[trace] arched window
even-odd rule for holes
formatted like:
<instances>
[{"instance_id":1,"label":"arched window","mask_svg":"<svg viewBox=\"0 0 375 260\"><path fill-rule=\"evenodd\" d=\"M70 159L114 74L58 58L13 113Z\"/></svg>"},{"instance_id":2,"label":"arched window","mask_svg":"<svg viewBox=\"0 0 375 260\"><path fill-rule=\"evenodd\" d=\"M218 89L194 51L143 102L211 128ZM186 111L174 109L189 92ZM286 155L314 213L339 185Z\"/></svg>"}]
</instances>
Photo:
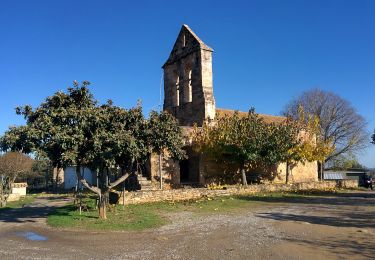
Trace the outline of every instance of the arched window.
<instances>
[{"instance_id":1,"label":"arched window","mask_svg":"<svg viewBox=\"0 0 375 260\"><path fill-rule=\"evenodd\" d=\"M184 86L184 101L185 103L192 102L192 70L188 70L186 76L186 80Z\"/></svg>"},{"instance_id":2,"label":"arched window","mask_svg":"<svg viewBox=\"0 0 375 260\"><path fill-rule=\"evenodd\" d=\"M179 106L179 102L180 96L179 89L180 81L178 75L177 78L176 83L174 87L175 92L174 99L174 106Z\"/></svg>"}]
</instances>

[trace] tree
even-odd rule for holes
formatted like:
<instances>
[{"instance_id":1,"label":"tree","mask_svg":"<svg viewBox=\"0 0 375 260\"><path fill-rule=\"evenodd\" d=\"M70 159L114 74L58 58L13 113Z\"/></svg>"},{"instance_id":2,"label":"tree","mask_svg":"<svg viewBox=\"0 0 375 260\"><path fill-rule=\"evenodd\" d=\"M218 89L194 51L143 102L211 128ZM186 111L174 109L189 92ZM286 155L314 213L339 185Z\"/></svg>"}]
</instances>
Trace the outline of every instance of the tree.
<instances>
[{"instance_id":1,"label":"tree","mask_svg":"<svg viewBox=\"0 0 375 260\"><path fill-rule=\"evenodd\" d=\"M108 199L109 191L127 179L131 173L135 165L146 160L149 150L147 143L147 132L148 130L147 121L144 119L141 106L127 110L113 105L111 101L104 105L99 107L91 120L94 124L90 126L90 137L86 143L82 150L82 155L86 155L81 161L93 169L98 169L101 182L100 187L94 187L84 182L84 185L99 195L99 214L104 220L106 217L106 202ZM116 179L109 184L108 180L109 174ZM80 177L81 181L85 182L78 169L77 173ZM120 172L115 169L120 168Z\"/></svg>"},{"instance_id":2,"label":"tree","mask_svg":"<svg viewBox=\"0 0 375 260\"><path fill-rule=\"evenodd\" d=\"M54 166L59 168L68 165L75 165L77 178L85 187L98 195L99 199L99 215L102 219L106 219L106 204L108 200L109 191L127 179L133 169L133 165L145 161L152 151L156 151L161 147L166 149L174 155L181 149L177 141L166 140L164 146L153 148L160 144L157 140L158 136L171 137L180 140L180 132L171 133L177 129L177 123L168 119L160 125L165 127L159 127L156 131L157 124L148 122L144 117L140 106L127 110L113 105L112 100L100 107L88 87L90 82L84 81L80 86L77 81L65 92L58 92L48 98L35 109L28 106L18 108L16 113L24 115L27 122L27 141L32 142L34 151L44 155L51 161ZM101 183L98 187L90 184L83 176L81 170L84 166L97 171Z\"/></svg>"},{"instance_id":3,"label":"tree","mask_svg":"<svg viewBox=\"0 0 375 260\"><path fill-rule=\"evenodd\" d=\"M365 167L359 163L357 159L354 155L341 155L336 157L330 161L328 167L335 170L345 170L353 168L357 168L362 169Z\"/></svg>"},{"instance_id":4,"label":"tree","mask_svg":"<svg viewBox=\"0 0 375 260\"><path fill-rule=\"evenodd\" d=\"M183 142L181 130L173 116L166 112L157 113L156 111L151 111L149 121L149 146L152 147L152 152L158 153L159 159L160 190L162 187L162 155L165 150L169 150L169 155L174 159L178 160L182 159L184 155L183 146Z\"/></svg>"},{"instance_id":5,"label":"tree","mask_svg":"<svg viewBox=\"0 0 375 260\"><path fill-rule=\"evenodd\" d=\"M246 117L240 117L237 112L230 116L219 117L214 124L206 124L201 128L195 127L193 138L197 150L211 155L223 161L229 161L237 163L241 172L243 185L247 185L246 173L245 170L246 166L254 167L260 164L266 166L272 166L290 159L290 150L294 148L298 143L297 136L298 132L294 125L287 121L283 124L267 124L251 109Z\"/></svg>"},{"instance_id":6,"label":"tree","mask_svg":"<svg viewBox=\"0 0 375 260\"><path fill-rule=\"evenodd\" d=\"M33 163L33 160L29 157L19 152L9 152L0 156L0 206L2 207L6 206L6 204L12 189L12 185L18 176L25 174L31 171Z\"/></svg>"},{"instance_id":7,"label":"tree","mask_svg":"<svg viewBox=\"0 0 375 260\"><path fill-rule=\"evenodd\" d=\"M279 161L286 163L286 183L289 182L291 167L294 164L308 160L303 153L305 145L311 142L311 139L307 138L305 133L303 129L299 123L288 118L283 124L277 126L277 130L273 135L274 139L278 140L278 145L277 150L280 155Z\"/></svg>"},{"instance_id":8,"label":"tree","mask_svg":"<svg viewBox=\"0 0 375 260\"><path fill-rule=\"evenodd\" d=\"M323 167L325 159L332 153L335 149L332 139L328 139L324 140L321 133L320 120L316 115L306 115L302 106L300 106L297 111L299 115L297 121L295 121L299 126L299 132L300 144L291 150L292 158L291 163L296 162L296 163L301 162L303 163L307 161L310 162L317 161L320 178L323 179ZM287 182L288 180L288 173L287 175Z\"/></svg>"},{"instance_id":9,"label":"tree","mask_svg":"<svg viewBox=\"0 0 375 260\"><path fill-rule=\"evenodd\" d=\"M362 116L358 114L351 104L339 96L331 92L327 92L319 89L315 89L303 93L298 97L290 102L286 107L283 112L284 115L292 117L293 119L301 121L316 118L319 124L319 129L317 137L316 137L318 141L317 146L330 142L335 149L328 154L321 160L323 164L343 154L354 154L362 149L366 146L368 138L366 131L366 122ZM302 106L304 119L302 120L300 110Z\"/></svg>"},{"instance_id":10,"label":"tree","mask_svg":"<svg viewBox=\"0 0 375 260\"><path fill-rule=\"evenodd\" d=\"M19 151L27 154L31 152L32 151L34 147L34 143L30 135L30 130L28 126L11 126L4 134L0 139L0 149L3 151Z\"/></svg>"},{"instance_id":11,"label":"tree","mask_svg":"<svg viewBox=\"0 0 375 260\"><path fill-rule=\"evenodd\" d=\"M371 143L374 144L375 144L375 130L373 135L372 133L371 139L372 139Z\"/></svg>"}]
</instances>

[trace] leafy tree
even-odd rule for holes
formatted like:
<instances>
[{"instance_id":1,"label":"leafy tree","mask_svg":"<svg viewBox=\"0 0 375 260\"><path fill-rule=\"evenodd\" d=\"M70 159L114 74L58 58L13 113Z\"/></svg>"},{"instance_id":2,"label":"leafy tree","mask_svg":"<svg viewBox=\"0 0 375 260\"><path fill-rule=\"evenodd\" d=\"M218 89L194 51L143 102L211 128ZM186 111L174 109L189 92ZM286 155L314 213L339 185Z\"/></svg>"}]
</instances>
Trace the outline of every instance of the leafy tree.
<instances>
[{"instance_id":1,"label":"leafy tree","mask_svg":"<svg viewBox=\"0 0 375 260\"><path fill-rule=\"evenodd\" d=\"M149 146L153 149L151 150L159 155L159 164L160 186L162 190L162 155L165 150L167 150L172 158L178 160L182 159L184 155L182 134L181 130L173 116L166 112L159 113L155 111L151 111L149 121Z\"/></svg>"},{"instance_id":2,"label":"leafy tree","mask_svg":"<svg viewBox=\"0 0 375 260\"><path fill-rule=\"evenodd\" d=\"M32 170L33 160L29 157L19 152L9 152L0 156L0 206L2 207L6 206L6 204L12 189L12 185L18 176L28 173Z\"/></svg>"},{"instance_id":3,"label":"leafy tree","mask_svg":"<svg viewBox=\"0 0 375 260\"><path fill-rule=\"evenodd\" d=\"M63 174L63 172L56 173L57 169L53 167L51 162L48 158L37 153L35 154L34 155L34 161L32 169L32 171L30 174L26 176L26 180L30 188L39 188L43 187L46 189L48 189L50 183L54 184L54 189L58 183L59 178L64 177L62 176L57 174ZM54 176L55 172L58 176Z\"/></svg>"},{"instance_id":4,"label":"leafy tree","mask_svg":"<svg viewBox=\"0 0 375 260\"><path fill-rule=\"evenodd\" d=\"M106 202L108 198L109 191L127 179L135 165L146 160L149 150L147 143L147 122L143 116L142 109L140 106L127 110L113 105L111 102L98 108L92 122L95 122L90 128L90 138L84 149L87 155L84 162L91 168L99 170L99 176L101 179L101 183L100 187L90 187L88 183L84 184L98 194L100 199L99 213L102 218L106 218L105 214ZM115 182L108 183L109 174L116 178ZM120 172L110 170L120 168ZM81 181L84 181L81 176Z\"/></svg>"},{"instance_id":5,"label":"leafy tree","mask_svg":"<svg viewBox=\"0 0 375 260\"><path fill-rule=\"evenodd\" d=\"M88 88L89 82L84 81L80 87L77 82L65 93L60 91L49 97L40 105L34 109L28 106L18 108L16 113L24 115L27 122L27 141L32 143L32 150L46 156L52 162L53 166L59 168L69 165L75 165L77 178L85 187L98 195L99 199L99 216L106 220L106 207L109 191L124 181L130 174L134 165L147 159L151 151L159 151L159 149L167 149L174 157L180 152L181 147L178 141L182 139L180 131L175 132L178 124L165 115L160 116L160 121L157 125L157 117L152 113L152 124L144 118L141 106L127 110L113 105L112 101L108 101L107 104L99 106ZM81 169L84 165L99 172L100 187L93 186L82 176ZM164 144L160 142L160 137L165 137ZM109 176L114 180L110 183ZM122 171L117 171L118 167Z\"/></svg>"},{"instance_id":6,"label":"leafy tree","mask_svg":"<svg viewBox=\"0 0 375 260\"><path fill-rule=\"evenodd\" d=\"M230 116L219 117L213 125L204 125L201 129L196 127L193 134L194 142L198 150L204 152L208 153L217 158L238 163L241 172L243 185L247 185L246 174L245 170L246 166L254 167L260 164L266 166L272 166L290 159L290 150L294 148L298 143L297 130L294 125L287 122L279 125L266 123L251 109L246 117L240 117L237 112Z\"/></svg>"},{"instance_id":7,"label":"leafy tree","mask_svg":"<svg viewBox=\"0 0 375 260\"><path fill-rule=\"evenodd\" d=\"M274 126L275 131L272 136L277 144L276 151L279 155L278 162L286 162L286 183L290 182L289 181L291 168L293 165L306 160L302 151L305 143L311 143L311 140L307 139L306 141L306 136L303 135L302 129L299 123L288 118L283 124L278 125Z\"/></svg>"},{"instance_id":8,"label":"leafy tree","mask_svg":"<svg viewBox=\"0 0 375 260\"><path fill-rule=\"evenodd\" d=\"M33 150L34 144L32 139L30 135L30 130L28 126L11 126L4 134L0 139L0 149L3 151L19 151L28 154Z\"/></svg>"},{"instance_id":9,"label":"leafy tree","mask_svg":"<svg viewBox=\"0 0 375 260\"><path fill-rule=\"evenodd\" d=\"M316 138L318 141L317 146L324 145L330 142L335 149L323 157L321 168L324 168L324 163L329 161L342 154L354 154L362 149L366 146L368 138L366 131L366 122L362 116L358 114L351 104L336 94L318 89L314 89L306 92L289 103L284 110L284 114L300 121L304 120L317 119L319 128ZM303 118L301 118L300 108L303 107Z\"/></svg>"},{"instance_id":10,"label":"leafy tree","mask_svg":"<svg viewBox=\"0 0 375 260\"><path fill-rule=\"evenodd\" d=\"M322 179L325 159L332 153L335 149L332 139L327 139L321 138L322 134L321 133L320 121L318 117L314 115L306 115L302 106L300 106L298 110L299 115L296 123L299 127L299 132L300 144L295 147L290 151L292 155L293 153L292 160L288 163L291 165L301 162L303 163L307 161L310 162L317 161L319 166L319 172ZM287 175L287 182L288 180L288 173Z\"/></svg>"}]
</instances>

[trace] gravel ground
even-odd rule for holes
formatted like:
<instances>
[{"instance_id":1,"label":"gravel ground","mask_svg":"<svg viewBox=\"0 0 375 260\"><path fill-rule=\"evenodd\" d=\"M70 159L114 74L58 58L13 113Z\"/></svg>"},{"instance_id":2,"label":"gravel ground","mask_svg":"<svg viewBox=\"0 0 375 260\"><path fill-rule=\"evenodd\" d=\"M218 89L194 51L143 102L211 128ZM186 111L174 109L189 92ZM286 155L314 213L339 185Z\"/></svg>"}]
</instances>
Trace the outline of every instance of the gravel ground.
<instances>
[{"instance_id":1,"label":"gravel ground","mask_svg":"<svg viewBox=\"0 0 375 260\"><path fill-rule=\"evenodd\" d=\"M33 206L13 211L12 215L0 213L0 259L370 259L375 257L375 221L373 217L375 208L375 193L367 192L356 192L334 197L321 197L310 200L289 200L281 203L266 201L259 206L233 214L202 215L184 211L167 215L173 222L160 228L141 232L88 232L51 229L45 223L45 217L49 210L66 202L66 200L45 198L37 199ZM40 241L31 241L25 236L25 232L33 232L47 239Z\"/></svg>"}]
</instances>

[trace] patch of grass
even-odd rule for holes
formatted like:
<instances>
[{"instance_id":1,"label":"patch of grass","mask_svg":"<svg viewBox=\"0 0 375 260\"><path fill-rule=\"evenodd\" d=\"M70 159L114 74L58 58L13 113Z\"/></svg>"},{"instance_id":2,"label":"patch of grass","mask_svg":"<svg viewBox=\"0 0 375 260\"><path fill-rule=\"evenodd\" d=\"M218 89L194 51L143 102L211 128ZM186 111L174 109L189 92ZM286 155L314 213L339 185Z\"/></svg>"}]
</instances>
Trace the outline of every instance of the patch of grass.
<instances>
[{"instance_id":1,"label":"patch of grass","mask_svg":"<svg viewBox=\"0 0 375 260\"><path fill-rule=\"evenodd\" d=\"M16 201L8 202L5 207L1 208L0 207L0 211L13 208L20 208L25 205L31 204L36 199L37 195L38 194L29 194L24 197L23 197L18 201Z\"/></svg>"},{"instance_id":2,"label":"patch of grass","mask_svg":"<svg viewBox=\"0 0 375 260\"><path fill-rule=\"evenodd\" d=\"M98 210L90 206L94 205L94 201L90 200L87 204L89 207L89 211L82 211L81 216L77 210L77 207L72 204L67 205L56 210L48 216L47 223L51 226L56 227L89 230L107 230L116 231L120 230L137 231L161 226L167 223L167 219L160 214L158 214L158 209L157 205L148 206L134 205L129 205L124 208L121 206L117 206L115 211L111 212L107 210L107 220L102 220L98 218Z\"/></svg>"},{"instance_id":3,"label":"patch of grass","mask_svg":"<svg viewBox=\"0 0 375 260\"><path fill-rule=\"evenodd\" d=\"M167 216L168 213L175 212L175 213L185 211L201 214L233 213L239 210L243 210L256 204L256 202L247 201L239 198L229 197L206 198L193 201L173 202L161 202L122 206L117 206L114 212L107 211L107 220L102 220L98 218L98 210L94 208L95 202L93 198L87 198L84 200L90 211L83 211L80 216L77 207L72 204L57 209L48 216L47 222L50 226L62 228L69 228L87 230L102 230L117 231L121 230L132 231L137 231L146 229L159 227L171 221Z\"/></svg>"},{"instance_id":4,"label":"patch of grass","mask_svg":"<svg viewBox=\"0 0 375 260\"><path fill-rule=\"evenodd\" d=\"M333 191L305 191L303 192L288 192L266 193L258 193L244 196L205 198L194 200L178 202L161 202L122 206L122 205L117 206L114 212L107 211L107 220L102 220L98 218L98 210L95 209L95 197L88 197L84 198L84 203L88 206L89 211L83 211L80 216L77 207L71 204L56 210L48 216L48 224L54 227L79 229L88 230L103 230L117 231L121 230L132 231L136 231L158 227L167 224L170 220L167 213L176 213L185 211L197 214L230 214L258 207L268 202L273 203L284 203L292 201L308 200L319 195L333 194Z\"/></svg>"},{"instance_id":5,"label":"patch of grass","mask_svg":"<svg viewBox=\"0 0 375 260\"><path fill-rule=\"evenodd\" d=\"M179 207L186 211L190 211L199 214L205 214L226 213L224 214L231 213L235 213L241 210L248 209L252 207L255 207L257 203L248 201L242 200L236 197L223 196L225 197L204 198L194 201L180 202L176 203Z\"/></svg>"}]
</instances>

